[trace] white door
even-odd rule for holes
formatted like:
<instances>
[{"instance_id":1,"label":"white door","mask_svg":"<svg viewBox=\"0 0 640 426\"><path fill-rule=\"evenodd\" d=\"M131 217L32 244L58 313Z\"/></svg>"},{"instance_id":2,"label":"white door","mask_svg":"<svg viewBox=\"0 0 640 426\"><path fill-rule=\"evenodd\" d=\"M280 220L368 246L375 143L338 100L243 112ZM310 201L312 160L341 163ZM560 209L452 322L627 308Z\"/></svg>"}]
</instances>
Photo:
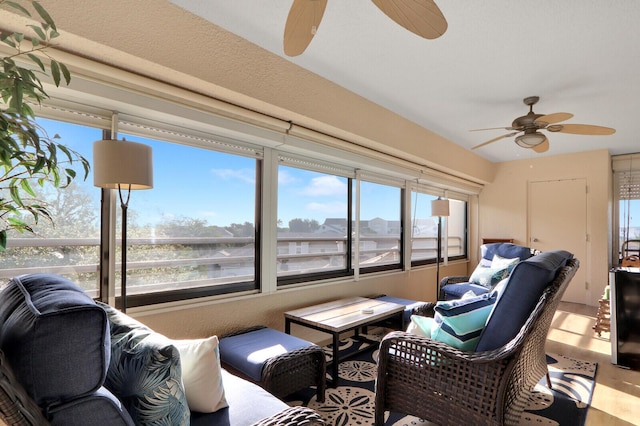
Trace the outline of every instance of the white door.
<instances>
[{"instance_id":1,"label":"white door","mask_svg":"<svg viewBox=\"0 0 640 426\"><path fill-rule=\"evenodd\" d=\"M586 279L587 254L587 202L586 179L568 179L551 181L529 182L529 235L530 247L543 251L562 249L570 252L581 261L580 267L568 287L562 300L582 304L587 303Z\"/></svg>"}]
</instances>

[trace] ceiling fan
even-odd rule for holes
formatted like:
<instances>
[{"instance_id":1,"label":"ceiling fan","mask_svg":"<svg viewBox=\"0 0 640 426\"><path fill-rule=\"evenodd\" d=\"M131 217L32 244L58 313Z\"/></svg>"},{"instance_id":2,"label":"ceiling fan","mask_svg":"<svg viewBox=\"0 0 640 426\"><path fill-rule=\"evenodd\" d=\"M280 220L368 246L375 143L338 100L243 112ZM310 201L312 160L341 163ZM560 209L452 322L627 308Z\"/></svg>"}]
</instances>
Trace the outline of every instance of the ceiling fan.
<instances>
[{"instance_id":1,"label":"ceiling fan","mask_svg":"<svg viewBox=\"0 0 640 426\"><path fill-rule=\"evenodd\" d=\"M569 119L573 117L573 114L561 112L546 115L542 114L537 114L533 112L533 107L539 100L539 96L531 96L523 99L524 104L529 106L529 114L516 118L509 127L503 127L483 129L476 129L471 131L494 130L499 129L510 130L511 132L487 141L471 148L476 149L505 138L516 136L515 140L516 144L524 148L529 148L538 153L546 152L549 148L549 141L545 135L539 132L539 130L546 130L550 132L557 132L581 135L610 135L616 132L614 128L582 124L555 124Z\"/></svg>"},{"instance_id":2,"label":"ceiling fan","mask_svg":"<svg viewBox=\"0 0 640 426\"><path fill-rule=\"evenodd\" d=\"M391 19L408 30L426 39L434 39L444 34L447 28L447 23L442 13L433 0L371 0L375 5ZM327 4L327 0L294 0L288 15L285 27L283 44L286 56L297 56L304 52L316 33L321 21Z\"/></svg>"}]
</instances>

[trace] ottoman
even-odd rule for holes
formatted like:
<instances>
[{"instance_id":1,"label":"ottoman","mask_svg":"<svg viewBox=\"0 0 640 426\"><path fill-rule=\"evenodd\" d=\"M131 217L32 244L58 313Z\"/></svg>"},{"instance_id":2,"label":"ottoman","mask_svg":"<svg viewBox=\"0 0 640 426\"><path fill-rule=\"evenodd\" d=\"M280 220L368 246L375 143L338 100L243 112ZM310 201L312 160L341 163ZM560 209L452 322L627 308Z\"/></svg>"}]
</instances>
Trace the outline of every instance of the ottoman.
<instances>
[{"instance_id":1,"label":"ottoman","mask_svg":"<svg viewBox=\"0 0 640 426\"><path fill-rule=\"evenodd\" d=\"M282 398L292 393L311 386L317 386L317 401L324 402L325 387L326 363L324 351L319 346L307 341L264 326L256 326L221 336L219 343L220 358L225 368L234 373L259 385L277 397Z\"/></svg>"}]
</instances>

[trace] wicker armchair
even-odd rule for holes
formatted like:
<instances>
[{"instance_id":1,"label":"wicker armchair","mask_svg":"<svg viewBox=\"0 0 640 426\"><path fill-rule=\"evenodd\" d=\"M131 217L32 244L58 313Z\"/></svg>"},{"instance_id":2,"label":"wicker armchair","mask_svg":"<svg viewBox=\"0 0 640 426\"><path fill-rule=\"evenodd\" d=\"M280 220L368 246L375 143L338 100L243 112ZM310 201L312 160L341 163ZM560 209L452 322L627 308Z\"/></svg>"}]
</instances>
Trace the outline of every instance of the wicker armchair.
<instances>
[{"instance_id":1,"label":"wicker armchair","mask_svg":"<svg viewBox=\"0 0 640 426\"><path fill-rule=\"evenodd\" d=\"M383 339L380 346L376 392L375 425L384 425L384 411L407 413L441 425L517 425L533 387L547 372L545 342L550 325L560 299L579 266L578 259L571 259L566 266L562 267L545 290L517 335L505 345L494 350L479 352L464 352L428 338L402 332L392 332Z\"/></svg>"}]
</instances>

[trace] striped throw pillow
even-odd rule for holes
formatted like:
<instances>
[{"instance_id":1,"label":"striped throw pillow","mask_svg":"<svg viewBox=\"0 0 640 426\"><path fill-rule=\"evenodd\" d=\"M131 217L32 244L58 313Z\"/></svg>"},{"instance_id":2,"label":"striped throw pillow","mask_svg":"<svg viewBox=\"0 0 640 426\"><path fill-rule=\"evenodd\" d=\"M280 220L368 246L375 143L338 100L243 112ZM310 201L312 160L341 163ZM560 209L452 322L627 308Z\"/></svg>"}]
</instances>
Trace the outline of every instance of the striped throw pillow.
<instances>
[{"instance_id":1,"label":"striped throw pillow","mask_svg":"<svg viewBox=\"0 0 640 426\"><path fill-rule=\"evenodd\" d=\"M496 301L497 296L497 292L492 292L483 295L455 300L438 302L435 307L436 315L436 324L431 331L431 338L442 342L459 349L467 351L473 351L477 345L481 333L491 312Z\"/></svg>"}]
</instances>

